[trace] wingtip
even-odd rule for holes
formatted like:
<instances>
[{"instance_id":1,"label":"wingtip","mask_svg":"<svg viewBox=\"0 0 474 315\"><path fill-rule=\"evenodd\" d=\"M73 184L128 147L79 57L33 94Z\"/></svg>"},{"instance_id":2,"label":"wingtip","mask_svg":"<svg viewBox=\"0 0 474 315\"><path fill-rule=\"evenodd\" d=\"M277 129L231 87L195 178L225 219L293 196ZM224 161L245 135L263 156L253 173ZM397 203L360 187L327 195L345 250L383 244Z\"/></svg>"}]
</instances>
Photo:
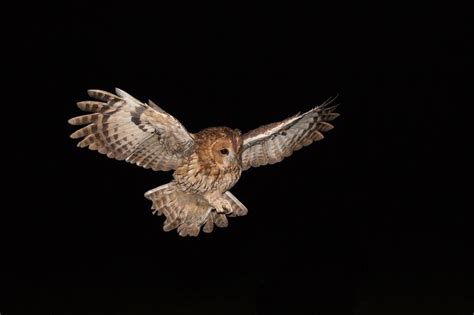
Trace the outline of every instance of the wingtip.
<instances>
[{"instance_id":1,"label":"wingtip","mask_svg":"<svg viewBox=\"0 0 474 315\"><path fill-rule=\"evenodd\" d=\"M324 112L336 114L334 111L335 110L341 105L341 103L337 103L335 104L331 102L335 99L331 99L316 107L315 109L319 110L323 110Z\"/></svg>"},{"instance_id":2,"label":"wingtip","mask_svg":"<svg viewBox=\"0 0 474 315\"><path fill-rule=\"evenodd\" d=\"M88 88L87 93L90 97L93 97L99 93L103 91L99 89L89 89Z\"/></svg>"},{"instance_id":3,"label":"wingtip","mask_svg":"<svg viewBox=\"0 0 474 315\"><path fill-rule=\"evenodd\" d=\"M121 89L117 87L114 88L115 92L119 97L124 98L130 98L135 100L135 98L128 93Z\"/></svg>"},{"instance_id":4,"label":"wingtip","mask_svg":"<svg viewBox=\"0 0 474 315\"><path fill-rule=\"evenodd\" d=\"M103 101L108 102L115 99L118 99L119 97L109 92L103 90L97 89L90 89L88 90L87 91L88 95L93 98L96 99Z\"/></svg>"},{"instance_id":5,"label":"wingtip","mask_svg":"<svg viewBox=\"0 0 474 315\"><path fill-rule=\"evenodd\" d=\"M330 104L332 105L328 107L326 106L324 107L325 109L331 112L338 108L340 105L340 103L336 103L338 104Z\"/></svg>"},{"instance_id":6,"label":"wingtip","mask_svg":"<svg viewBox=\"0 0 474 315\"><path fill-rule=\"evenodd\" d=\"M339 93L338 92L335 96L331 97L330 97L319 106L322 107L326 107L327 109L327 106L331 105L331 108L335 108L340 105L340 103L334 104L334 101L339 97Z\"/></svg>"},{"instance_id":7,"label":"wingtip","mask_svg":"<svg viewBox=\"0 0 474 315\"><path fill-rule=\"evenodd\" d=\"M127 100L135 102L138 104L143 105L143 103L139 100L123 90L117 87L115 89L116 94L121 98Z\"/></svg>"}]
</instances>

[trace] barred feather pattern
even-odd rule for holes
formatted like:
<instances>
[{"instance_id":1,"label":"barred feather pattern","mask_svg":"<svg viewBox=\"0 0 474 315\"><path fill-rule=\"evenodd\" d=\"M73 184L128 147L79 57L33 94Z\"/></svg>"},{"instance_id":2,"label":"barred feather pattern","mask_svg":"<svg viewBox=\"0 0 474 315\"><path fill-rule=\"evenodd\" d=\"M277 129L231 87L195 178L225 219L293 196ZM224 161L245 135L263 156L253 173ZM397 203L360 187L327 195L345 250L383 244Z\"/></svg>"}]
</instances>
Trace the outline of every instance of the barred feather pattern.
<instances>
[{"instance_id":1,"label":"barred feather pattern","mask_svg":"<svg viewBox=\"0 0 474 315\"><path fill-rule=\"evenodd\" d=\"M218 191L222 193L232 188L239 179L242 171L242 169L239 164L236 164L226 168L221 168L216 165L210 167L209 165L201 161L198 153L194 153L187 159L187 163L183 163L179 168L177 168L173 175L176 182L184 192L200 193Z\"/></svg>"},{"instance_id":2,"label":"barred feather pattern","mask_svg":"<svg viewBox=\"0 0 474 315\"><path fill-rule=\"evenodd\" d=\"M331 105L335 98L330 98L321 105L314 108L305 113L293 116L282 121L262 126L243 135L242 162L242 166L243 170L264 165L277 163L303 147L309 145L315 141L323 140L324 136L323 133L333 129L333 125L327 122L334 120L340 115L333 112L337 105Z\"/></svg>"},{"instance_id":3,"label":"barred feather pattern","mask_svg":"<svg viewBox=\"0 0 474 315\"><path fill-rule=\"evenodd\" d=\"M100 90L89 90L87 94L100 101L84 101L77 104L80 109L92 113L70 119L69 123L73 125L88 125L71 134L72 139L83 138L78 144L79 147L87 147L92 150L96 150L100 153L119 160L124 160L142 167L165 171L175 169L186 155L190 153L194 143L192 135L172 116L168 114L152 102L146 104L139 101L120 89L116 89L116 95Z\"/></svg>"},{"instance_id":4,"label":"barred feather pattern","mask_svg":"<svg viewBox=\"0 0 474 315\"><path fill-rule=\"evenodd\" d=\"M202 194L185 192L179 189L175 182L170 183L148 191L144 196L153 202L152 206L153 214L160 215L165 215L166 219L163 226L163 231L168 231L176 229L180 236L197 236L201 229L206 233L211 233L215 225L222 228L228 226L228 222L226 214L218 213ZM221 196L231 205L228 216L241 216L246 215L248 211L246 207L237 200L229 191Z\"/></svg>"}]
</instances>

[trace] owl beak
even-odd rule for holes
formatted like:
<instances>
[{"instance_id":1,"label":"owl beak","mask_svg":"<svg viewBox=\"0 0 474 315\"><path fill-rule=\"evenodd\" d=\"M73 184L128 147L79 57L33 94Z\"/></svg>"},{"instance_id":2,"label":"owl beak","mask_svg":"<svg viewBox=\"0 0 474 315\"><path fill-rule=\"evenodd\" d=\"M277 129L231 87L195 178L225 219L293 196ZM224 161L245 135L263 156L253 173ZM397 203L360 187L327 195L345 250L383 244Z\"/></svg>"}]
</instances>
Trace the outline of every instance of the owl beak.
<instances>
[{"instance_id":1,"label":"owl beak","mask_svg":"<svg viewBox=\"0 0 474 315\"><path fill-rule=\"evenodd\" d=\"M233 162L237 162L238 160L238 156L232 149L229 153L230 160Z\"/></svg>"}]
</instances>

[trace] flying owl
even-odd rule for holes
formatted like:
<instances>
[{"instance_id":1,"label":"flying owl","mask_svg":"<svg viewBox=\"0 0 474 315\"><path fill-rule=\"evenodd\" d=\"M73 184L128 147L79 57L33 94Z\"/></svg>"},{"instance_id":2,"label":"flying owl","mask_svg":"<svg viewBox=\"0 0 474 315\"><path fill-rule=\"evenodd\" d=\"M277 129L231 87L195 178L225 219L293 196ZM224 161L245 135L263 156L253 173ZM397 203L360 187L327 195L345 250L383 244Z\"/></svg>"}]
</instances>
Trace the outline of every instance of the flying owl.
<instances>
[{"instance_id":1,"label":"flying owl","mask_svg":"<svg viewBox=\"0 0 474 315\"><path fill-rule=\"evenodd\" d=\"M334 98L330 98L322 104L302 114L297 114L282 121L262 126L243 134L239 130L226 127L213 127L204 129L196 133L191 133L175 118L151 101L143 103L120 89L116 89L116 95L100 90L88 90L89 96L99 101L85 101L77 103L79 109L92 113L72 118L68 122L73 125L88 125L71 134L71 139L84 138L78 143L78 147L88 147L117 160L123 160L154 171L165 171L174 170L172 181L145 193L145 197L151 201L153 213L165 216L164 231L176 229L180 236L197 236L201 229L207 233L213 232L214 225L225 228L228 224L227 217L244 216L249 211L229 190L237 183L242 172L250 168L279 162L301 148L324 138L322 132L330 131L333 127L329 122L339 116L334 110L338 105L332 105Z\"/></svg>"}]
</instances>

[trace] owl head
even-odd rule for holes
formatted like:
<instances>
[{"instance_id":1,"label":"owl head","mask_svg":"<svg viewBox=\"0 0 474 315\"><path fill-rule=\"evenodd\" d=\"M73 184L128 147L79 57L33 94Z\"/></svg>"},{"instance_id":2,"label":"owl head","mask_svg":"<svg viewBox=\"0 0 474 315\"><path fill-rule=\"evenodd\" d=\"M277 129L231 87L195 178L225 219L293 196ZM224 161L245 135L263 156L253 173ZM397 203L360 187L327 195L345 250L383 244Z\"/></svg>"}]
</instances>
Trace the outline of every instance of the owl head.
<instances>
[{"instance_id":1,"label":"owl head","mask_svg":"<svg viewBox=\"0 0 474 315\"><path fill-rule=\"evenodd\" d=\"M242 141L240 129L232 129L225 127L218 127L216 128L208 128L207 139L208 156L219 166L223 168L230 167L240 163Z\"/></svg>"}]
</instances>

